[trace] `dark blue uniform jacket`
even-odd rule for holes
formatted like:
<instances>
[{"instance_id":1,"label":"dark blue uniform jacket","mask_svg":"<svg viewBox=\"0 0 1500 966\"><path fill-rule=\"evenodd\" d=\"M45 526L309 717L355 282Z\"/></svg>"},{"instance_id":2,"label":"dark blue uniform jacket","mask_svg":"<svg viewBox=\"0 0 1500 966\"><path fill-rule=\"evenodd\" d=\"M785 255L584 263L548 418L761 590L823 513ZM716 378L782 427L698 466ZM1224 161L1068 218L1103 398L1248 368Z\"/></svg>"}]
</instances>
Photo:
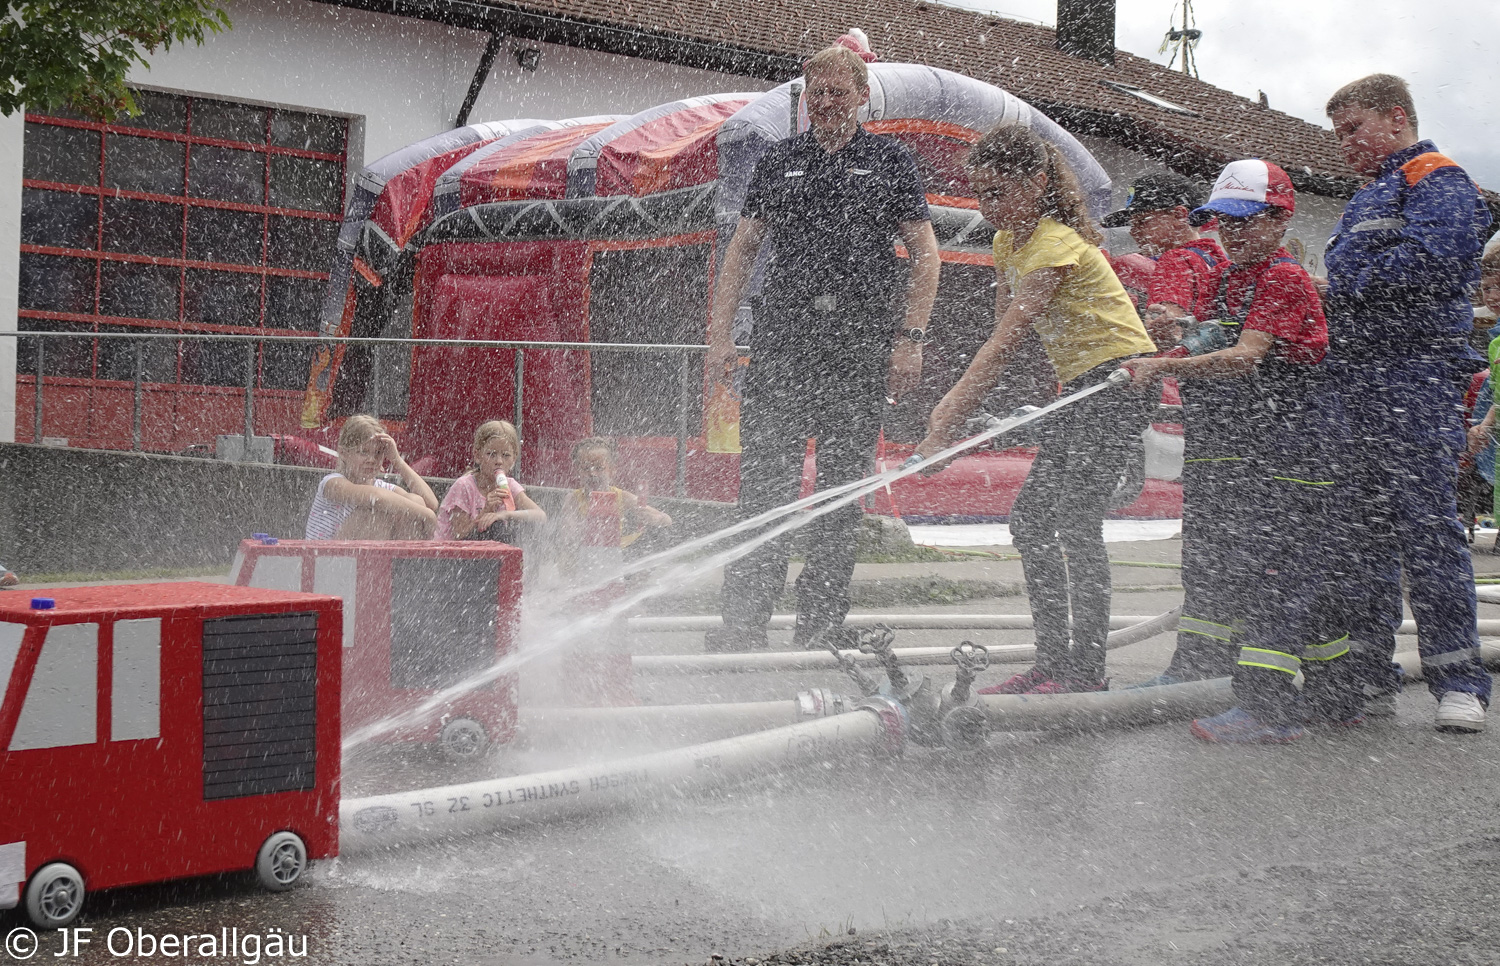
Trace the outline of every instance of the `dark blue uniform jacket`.
<instances>
[{"instance_id":1,"label":"dark blue uniform jacket","mask_svg":"<svg viewBox=\"0 0 1500 966\"><path fill-rule=\"evenodd\" d=\"M1431 141L1422 141L1387 158L1379 175L1356 193L1347 206L1325 255L1329 285L1325 303L1334 358L1346 362L1379 361L1454 360L1474 357L1466 339L1472 327L1471 295L1479 283L1478 261L1490 216L1479 190L1463 169L1437 152Z\"/></svg>"}]
</instances>

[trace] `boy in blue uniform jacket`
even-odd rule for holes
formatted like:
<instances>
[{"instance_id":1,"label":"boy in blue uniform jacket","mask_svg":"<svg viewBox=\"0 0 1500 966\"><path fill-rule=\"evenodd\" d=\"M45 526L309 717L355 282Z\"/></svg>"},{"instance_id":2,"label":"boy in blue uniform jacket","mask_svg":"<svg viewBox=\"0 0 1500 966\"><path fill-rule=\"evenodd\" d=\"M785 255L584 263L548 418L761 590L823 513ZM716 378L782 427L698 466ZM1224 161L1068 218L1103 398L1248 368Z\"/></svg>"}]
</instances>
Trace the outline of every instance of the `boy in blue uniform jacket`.
<instances>
[{"instance_id":1,"label":"boy in blue uniform jacket","mask_svg":"<svg viewBox=\"0 0 1500 966\"><path fill-rule=\"evenodd\" d=\"M1326 108L1349 166L1372 179L1350 200L1326 252L1327 288L1324 297L1333 357L1344 390L1353 438L1348 468L1366 524L1357 535L1353 567L1371 580L1372 592L1350 615L1350 636L1357 642L1368 694L1392 693L1400 684L1390 660L1401 612L1400 570L1405 565L1426 681L1439 702L1436 723L1440 730L1482 731L1492 686L1479 658L1472 566L1456 503L1456 461L1465 444L1463 390L1476 359L1468 343L1481 249L1490 218L1478 189L1462 168L1417 136L1417 119L1408 88L1399 77L1376 74L1348 84L1332 96Z\"/></svg>"}]
</instances>

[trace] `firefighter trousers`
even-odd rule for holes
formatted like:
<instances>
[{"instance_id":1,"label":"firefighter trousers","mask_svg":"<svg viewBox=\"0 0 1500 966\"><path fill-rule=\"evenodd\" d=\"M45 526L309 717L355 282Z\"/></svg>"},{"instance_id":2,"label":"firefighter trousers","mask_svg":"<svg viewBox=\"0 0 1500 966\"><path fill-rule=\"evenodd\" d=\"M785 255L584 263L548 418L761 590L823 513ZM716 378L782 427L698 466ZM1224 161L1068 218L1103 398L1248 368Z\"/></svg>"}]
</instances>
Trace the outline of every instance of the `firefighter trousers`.
<instances>
[{"instance_id":1,"label":"firefighter trousers","mask_svg":"<svg viewBox=\"0 0 1500 966\"><path fill-rule=\"evenodd\" d=\"M1231 676L1235 663L1233 632L1245 610L1244 594L1255 586L1242 543L1246 489L1254 477L1250 461L1241 456L1205 456L1186 459L1183 470L1182 563L1183 613L1178 626L1177 646L1165 674L1185 681Z\"/></svg>"},{"instance_id":2,"label":"firefighter trousers","mask_svg":"<svg viewBox=\"0 0 1500 966\"><path fill-rule=\"evenodd\" d=\"M1062 409L1039 423L1041 444L1025 482L1012 507L1010 521L1013 543L1020 555L1034 622L1037 664L1058 678L1103 679L1111 597L1109 561L1103 540L1102 523L1138 438L1148 423L1157 400L1144 391L1118 390L1101 392ZM1090 370L1061 388L1064 396L1105 380L1125 360L1114 360Z\"/></svg>"},{"instance_id":3,"label":"firefighter trousers","mask_svg":"<svg viewBox=\"0 0 1500 966\"><path fill-rule=\"evenodd\" d=\"M1232 686L1240 706L1265 722L1298 725L1311 715L1330 720L1343 720L1358 714L1365 704L1351 650L1341 557L1345 550L1334 515L1346 488L1330 474L1327 460L1278 461L1262 463L1252 483L1242 489L1247 498L1241 522L1241 548L1254 592L1243 596L1243 632L1238 635ZM1293 683L1299 670L1305 679L1300 693Z\"/></svg>"},{"instance_id":4,"label":"firefighter trousers","mask_svg":"<svg viewBox=\"0 0 1500 966\"><path fill-rule=\"evenodd\" d=\"M798 381L780 369L758 375L752 362L741 415L740 514L744 520L798 499L808 438L816 439L816 491L863 479L872 472L884 393L883 377L803 374ZM849 609L849 588L855 564L857 533L864 510L856 500L822 516L799 529L806 562L796 582L797 606L797 639L802 643L828 627L841 625ZM787 580L792 541L785 537L770 541L726 567L720 600L726 632L764 633Z\"/></svg>"},{"instance_id":5,"label":"firefighter trousers","mask_svg":"<svg viewBox=\"0 0 1500 966\"><path fill-rule=\"evenodd\" d=\"M1352 567L1363 585L1349 628L1359 647L1356 655L1363 681L1375 694L1399 688L1399 676L1391 662L1402 613L1401 574L1405 572L1425 678L1434 696L1452 690L1472 693L1488 704L1492 682L1480 659L1472 565L1465 533L1457 512L1457 460L1465 439L1462 409L1464 375L1449 363L1427 362L1368 366L1344 383L1353 439L1344 460L1355 491L1352 504L1362 519L1352 529Z\"/></svg>"}]
</instances>

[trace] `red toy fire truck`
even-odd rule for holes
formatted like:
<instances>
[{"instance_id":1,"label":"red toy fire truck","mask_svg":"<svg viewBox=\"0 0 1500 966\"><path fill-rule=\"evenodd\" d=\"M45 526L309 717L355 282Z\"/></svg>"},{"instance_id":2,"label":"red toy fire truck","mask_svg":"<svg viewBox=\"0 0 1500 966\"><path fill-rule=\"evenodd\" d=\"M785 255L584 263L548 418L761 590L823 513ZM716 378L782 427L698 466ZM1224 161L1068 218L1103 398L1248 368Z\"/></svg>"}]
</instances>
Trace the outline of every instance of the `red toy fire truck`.
<instances>
[{"instance_id":1,"label":"red toy fire truck","mask_svg":"<svg viewBox=\"0 0 1500 966\"><path fill-rule=\"evenodd\" d=\"M86 891L252 868L265 887L283 891L300 879L309 859L337 855L340 758L341 603L334 597L187 582L56 590L43 597L0 595L0 680L7 681L0 704L0 890L0 909L21 903L38 927L61 927L77 917Z\"/></svg>"},{"instance_id":2,"label":"red toy fire truck","mask_svg":"<svg viewBox=\"0 0 1500 966\"><path fill-rule=\"evenodd\" d=\"M243 541L230 576L236 585L336 595L344 600L342 721L346 734L413 708L444 689L490 667L513 650L521 590L522 552L514 547L490 541L278 541L268 538ZM442 753L459 761L478 757L492 744L511 740L517 721L516 675L508 675L454 695L435 713L376 735L378 741L435 742Z\"/></svg>"}]
</instances>

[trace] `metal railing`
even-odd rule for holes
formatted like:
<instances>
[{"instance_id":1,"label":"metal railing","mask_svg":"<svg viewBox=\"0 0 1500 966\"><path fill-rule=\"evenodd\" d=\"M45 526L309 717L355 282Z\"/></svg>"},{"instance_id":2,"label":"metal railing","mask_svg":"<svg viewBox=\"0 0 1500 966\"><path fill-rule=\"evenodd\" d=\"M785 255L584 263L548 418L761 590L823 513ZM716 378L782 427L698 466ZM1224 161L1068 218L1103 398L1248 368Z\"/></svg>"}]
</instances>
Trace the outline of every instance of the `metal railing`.
<instances>
[{"instance_id":1,"label":"metal railing","mask_svg":"<svg viewBox=\"0 0 1500 966\"><path fill-rule=\"evenodd\" d=\"M35 383L32 439L39 444L42 440L46 346L49 339L104 339L133 340L132 451L141 451L143 434L144 348L150 341L240 343L246 344L244 392L245 414L243 431L247 453L254 431L257 348L264 343L289 343L307 347L343 345L428 347L433 348L480 348L514 350L514 383L513 422L524 441L523 419L525 354L528 350L671 354L678 358L679 390L676 411L676 464L674 489L677 496L686 496L686 456L692 398L700 383L693 379L693 358L708 352L705 345L559 342L498 340L324 337L205 333L6 331L0 331L0 337L35 340ZM372 369L372 383L378 380L378 372ZM742 355L750 351L745 347L737 347Z\"/></svg>"}]
</instances>

